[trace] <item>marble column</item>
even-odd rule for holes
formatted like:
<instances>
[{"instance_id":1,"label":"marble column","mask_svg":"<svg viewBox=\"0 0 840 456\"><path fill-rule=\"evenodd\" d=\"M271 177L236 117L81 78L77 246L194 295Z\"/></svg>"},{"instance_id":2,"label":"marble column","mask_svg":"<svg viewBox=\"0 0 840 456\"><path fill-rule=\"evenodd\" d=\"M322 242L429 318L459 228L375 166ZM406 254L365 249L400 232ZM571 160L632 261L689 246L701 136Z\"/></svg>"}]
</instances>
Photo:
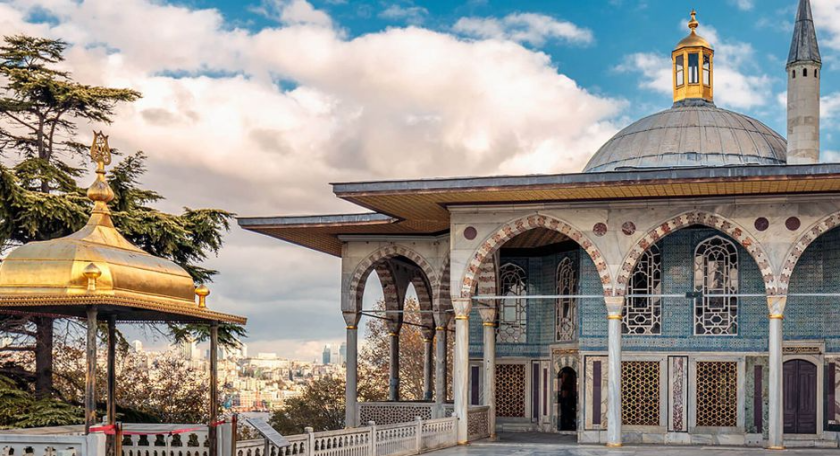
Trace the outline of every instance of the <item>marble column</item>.
<instances>
[{"instance_id":1,"label":"marble column","mask_svg":"<svg viewBox=\"0 0 840 456\"><path fill-rule=\"evenodd\" d=\"M622 443L621 429L622 425L621 418L621 351L622 313L624 302L624 297L604 297L608 314L608 388L607 397L608 401L607 408L607 447L620 447Z\"/></svg>"},{"instance_id":2,"label":"marble column","mask_svg":"<svg viewBox=\"0 0 840 456\"><path fill-rule=\"evenodd\" d=\"M471 299L467 298L452 298L452 302L455 313L455 349L453 366L454 370L453 381L454 403L454 411L458 418L457 435L457 441L460 446L468 443L468 423L469 401L468 395L469 355L469 316L472 304Z\"/></svg>"},{"instance_id":3,"label":"marble column","mask_svg":"<svg viewBox=\"0 0 840 456\"><path fill-rule=\"evenodd\" d=\"M399 330L389 332L390 346L389 380L389 401L396 402L400 400L399 388L400 382L400 375Z\"/></svg>"},{"instance_id":4,"label":"marble column","mask_svg":"<svg viewBox=\"0 0 840 456\"><path fill-rule=\"evenodd\" d=\"M450 313L443 311L435 311L434 316L436 327L435 340L436 344L435 363L435 402L438 415L439 418L443 417L443 405L446 401L447 397L447 344L448 332L447 328L451 317Z\"/></svg>"},{"instance_id":5,"label":"marble column","mask_svg":"<svg viewBox=\"0 0 840 456\"><path fill-rule=\"evenodd\" d=\"M483 307L479 309L483 324L483 355L484 373L483 404L489 407L489 413L488 426L490 430L490 438L495 439L496 397L496 314L497 312L495 307Z\"/></svg>"},{"instance_id":6,"label":"marble column","mask_svg":"<svg viewBox=\"0 0 840 456\"><path fill-rule=\"evenodd\" d=\"M346 325L346 362L345 419L345 427L348 428L358 427L359 423L356 422L357 416L358 362L358 324L360 320L360 313L356 312L343 312Z\"/></svg>"},{"instance_id":7,"label":"marble column","mask_svg":"<svg viewBox=\"0 0 840 456\"><path fill-rule=\"evenodd\" d=\"M768 296L769 322L769 405L768 436L768 449L779 450L784 449L783 434L784 421L783 408L783 361L782 352L783 330L783 318L787 297Z\"/></svg>"},{"instance_id":8,"label":"marble column","mask_svg":"<svg viewBox=\"0 0 840 456\"><path fill-rule=\"evenodd\" d=\"M434 349L433 345L434 341L435 331L434 327L425 327L421 329L423 338L424 348L424 356L423 373L424 387L423 400L430 401L433 399L434 389L433 383L434 361Z\"/></svg>"}]
</instances>

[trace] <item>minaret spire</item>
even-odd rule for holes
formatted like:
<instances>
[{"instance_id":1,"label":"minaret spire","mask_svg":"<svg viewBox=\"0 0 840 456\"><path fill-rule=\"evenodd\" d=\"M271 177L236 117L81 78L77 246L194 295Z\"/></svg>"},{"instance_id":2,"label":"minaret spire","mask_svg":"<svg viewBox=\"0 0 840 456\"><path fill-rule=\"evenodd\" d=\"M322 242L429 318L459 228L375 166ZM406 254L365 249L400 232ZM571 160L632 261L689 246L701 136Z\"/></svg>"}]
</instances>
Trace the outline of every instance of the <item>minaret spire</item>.
<instances>
[{"instance_id":1,"label":"minaret spire","mask_svg":"<svg viewBox=\"0 0 840 456\"><path fill-rule=\"evenodd\" d=\"M787 164L813 164L819 162L820 148L820 94L821 60L811 8L810 0L800 0L786 69L788 74L787 135Z\"/></svg>"},{"instance_id":2,"label":"minaret spire","mask_svg":"<svg viewBox=\"0 0 840 456\"><path fill-rule=\"evenodd\" d=\"M821 59L816 34L811 8L810 0L800 0L798 8L793 36L787 64L788 66L798 62L808 62L821 63Z\"/></svg>"}]
</instances>

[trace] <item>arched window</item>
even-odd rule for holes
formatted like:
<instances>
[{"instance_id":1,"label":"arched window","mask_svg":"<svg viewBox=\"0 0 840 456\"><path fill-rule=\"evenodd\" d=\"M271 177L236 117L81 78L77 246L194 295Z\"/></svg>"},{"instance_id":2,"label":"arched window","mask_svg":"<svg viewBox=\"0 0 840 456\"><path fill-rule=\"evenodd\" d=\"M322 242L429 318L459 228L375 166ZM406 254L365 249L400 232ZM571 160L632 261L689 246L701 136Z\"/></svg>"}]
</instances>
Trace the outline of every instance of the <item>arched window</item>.
<instances>
[{"instance_id":1,"label":"arched window","mask_svg":"<svg viewBox=\"0 0 840 456\"><path fill-rule=\"evenodd\" d=\"M656 335L661 334L661 296L653 296L662 294L662 258L660 248L654 244L640 257L631 276L629 284L628 295L623 313L623 333L634 335Z\"/></svg>"},{"instance_id":2,"label":"arched window","mask_svg":"<svg viewBox=\"0 0 840 456\"><path fill-rule=\"evenodd\" d=\"M526 339L527 317L527 300L521 297L527 296L527 274L523 268L513 263L506 263L499 268L499 280L501 293L504 298L500 301L499 312L499 326L497 336L498 343L524 343Z\"/></svg>"},{"instance_id":3,"label":"arched window","mask_svg":"<svg viewBox=\"0 0 840 456\"><path fill-rule=\"evenodd\" d=\"M803 71L803 77L807 77L808 74L807 69L808 68L804 68Z\"/></svg>"},{"instance_id":4,"label":"arched window","mask_svg":"<svg viewBox=\"0 0 840 456\"><path fill-rule=\"evenodd\" d=\"M794 70L792 70L792 78L795 79L796 77L796 71Z\"/></svg>"},{"instance_id":5,"label":"arched window","mask_svg":"<svg viewBox=\"0 0 840 456\"><path fill-rule=\"evenodd\" d=\"M694 335L736 335L738 328L738 296L727 296L739 293L738 267L738 254L736 246L730 241L719 236L714 236L700 243L695 250L694 275L695 291L702 293L702 297L696 298L694 305Z\"/></svg>"},{"instance_id":6,"label":"arched window","mask_svg":"<svg viewBox=\"0 0 840 456\"><path fill-rule=\"evenodd\" d=\"M557 295L562 297L557 298L556 305L556 341L561 342L570 342L576 340L577 330L577 299L569 296L577 294L578 290L578 285L577 274L572 260L567 256L559 264L556 271L556 279Z\"/></svg>"}]
</instances>

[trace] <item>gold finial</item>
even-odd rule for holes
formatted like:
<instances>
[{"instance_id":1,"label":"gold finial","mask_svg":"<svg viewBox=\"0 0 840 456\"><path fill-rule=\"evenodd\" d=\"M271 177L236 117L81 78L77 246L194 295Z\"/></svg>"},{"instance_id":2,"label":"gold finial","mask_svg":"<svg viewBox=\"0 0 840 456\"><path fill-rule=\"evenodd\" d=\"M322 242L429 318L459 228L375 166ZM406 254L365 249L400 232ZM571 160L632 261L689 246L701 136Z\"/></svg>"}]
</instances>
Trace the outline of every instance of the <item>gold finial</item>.
<instances>
[{"instance_id":1,"label":"gold finial","mask_svg":"<svg viewBox=\"0 0 840 456\"><path fill-rule=\"evenodd\" d=\"M198 305L199 308L206 308L206 298L210 293L210 289L205 285L203 284L195 289L195 293L198 297L199 300Z\"/></svg>"},{"instance_id":2,"label":"gold finial","mask_svg":"<svg viewBox=\"0 0 840 456\"><path fill-rule=\"evenodd\" d=\"M691 34L696 34L696 29L699 25L699 23L696 19L697 14L696 10L692 9L691 13L691 19L688 24L688 26L691 30Z\"/></svg>"},{"instance_id":3,"label":"gold finial","mask_svg":"<svg viewBox=\"0 0 840 456\"><path fill-rule=\"evenodd\" d=\"M94 132L94 138L91 146L90 153L93 162L97 164L96 175L96 179L93 184L89 187L87 194L89 198L95 202L94 213L109 213L107 203L113 200L115 196L113 191L108 184L105 178L105 166L111 164L111 150L108 144L108 137L101 132Z\"/></svg>"},{"instance_id":4,"label":"gold finial","mask_svg":"<svg viewBox=\"0 0 840 456\"><path fill-rule=\"evenodd\" d=\"M91 292L96 291L96 281L102 274L101 270L93 263L89 263L83 270L83 274L88 280L87 291Z\"/></svg>"}]
</instances>

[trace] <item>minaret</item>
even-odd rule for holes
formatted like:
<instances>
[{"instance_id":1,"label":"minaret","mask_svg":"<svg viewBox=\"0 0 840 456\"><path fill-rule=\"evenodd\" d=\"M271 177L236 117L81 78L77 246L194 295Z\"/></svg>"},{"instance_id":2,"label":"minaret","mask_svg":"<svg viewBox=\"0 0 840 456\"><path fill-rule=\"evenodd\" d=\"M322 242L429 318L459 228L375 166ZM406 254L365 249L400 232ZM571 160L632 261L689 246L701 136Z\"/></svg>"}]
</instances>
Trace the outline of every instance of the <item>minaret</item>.
<instances>
[{"instance_id":1,"label":"minaret","mask_svg":"<svg viewBox=\"0 0 840 456\"><path fill-rule=\"evenodd\" d=\"M787 164L811 164L819 162L820 144L820 83L821 59L809 0L800 0L798 8L793 36L787 64L788 92L787 114L788 118L787 139Z\"/></svg>"}]
</instances>

